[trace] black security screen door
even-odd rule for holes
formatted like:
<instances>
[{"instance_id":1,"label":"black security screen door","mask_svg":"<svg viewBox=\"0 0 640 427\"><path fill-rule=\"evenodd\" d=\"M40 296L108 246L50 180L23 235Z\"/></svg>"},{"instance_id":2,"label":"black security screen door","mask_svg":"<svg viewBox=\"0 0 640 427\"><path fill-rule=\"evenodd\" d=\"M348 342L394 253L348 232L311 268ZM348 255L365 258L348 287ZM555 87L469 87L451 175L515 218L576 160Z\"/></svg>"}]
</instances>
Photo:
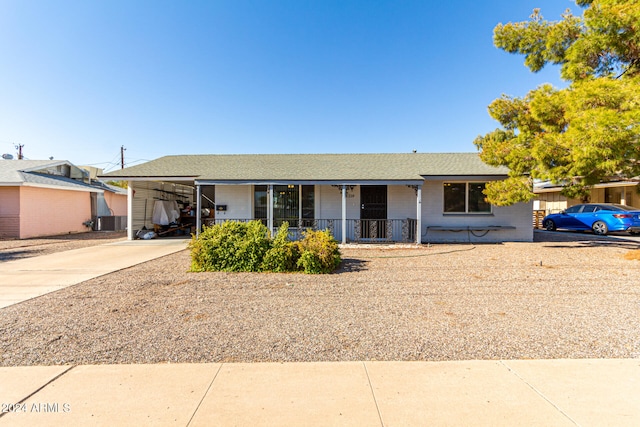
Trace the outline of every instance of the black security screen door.
<instances>
[{"instance_id":1,"label":"black security screen door","mask_svg":"<svg viewBox=\"0 0 640 427\"><path fill-rule=\"evenodd\" d=\"M383 185L379 186L361 186L361 210L360 217L362 221L361 228L362 238L377 239L384 239L386 235L387 203L387 186Z\"/></svg>"},{"instance_id":2,"label":"black security screen door","mask_svg":"<svg viewBox=\"0 0 640 427\"><path fill-rule=\"evenodd\" d=\"M361 219L387 219L387 186L383 185L381 186L361 186Z\"/></svg>"}]
</instances>

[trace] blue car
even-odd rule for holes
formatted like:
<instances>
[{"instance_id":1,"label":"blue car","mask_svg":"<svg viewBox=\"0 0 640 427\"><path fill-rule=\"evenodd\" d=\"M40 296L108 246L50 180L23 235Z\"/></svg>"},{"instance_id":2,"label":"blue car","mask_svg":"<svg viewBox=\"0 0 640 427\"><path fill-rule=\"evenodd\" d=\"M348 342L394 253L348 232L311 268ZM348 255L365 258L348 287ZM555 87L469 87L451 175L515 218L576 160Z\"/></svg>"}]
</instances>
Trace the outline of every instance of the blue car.
<instances>
[{"instance_id":1,"label":"blue car","mask_svg":"<svg viewBox=\"0 0 640 427\"><path fill-rule=\"evenodd\" d=\"M583 204L575 205L559 213L547 215L543 220L543 225L547 230L552 231L557 229L580 230L592 230L595 234L604 235L611 231L624 231L634 234L640 234L640 209L619 204L599 203Z\"/></svg>"}]
</instances>

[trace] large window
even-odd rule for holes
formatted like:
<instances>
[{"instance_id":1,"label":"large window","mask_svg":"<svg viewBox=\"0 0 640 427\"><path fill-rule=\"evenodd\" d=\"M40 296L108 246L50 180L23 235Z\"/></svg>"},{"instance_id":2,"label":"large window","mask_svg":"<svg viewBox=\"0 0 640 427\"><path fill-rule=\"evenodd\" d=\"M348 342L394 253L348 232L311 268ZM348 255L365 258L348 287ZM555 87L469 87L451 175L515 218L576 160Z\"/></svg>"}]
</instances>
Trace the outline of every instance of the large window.
<instances>
[{"instance_id":1,"label":"large window","mask_svg":"<svg viewBox=\"0 0 640 427\"><path fill-rule=\"evenodd\" d=\"M444 183L444 213L491 213L491 205L487 202L483 193L485 186L485 182L466 182L462 183Z\"/></svg>"},{"instance_id":2,"label":"large window","mask_svg":"<svg viewBox=\"0 0 640 427\"><path fill-rule=\"evenodd\" d=\"M310 226L314 218L314 185L273 185L273 204L274 226L278 227L286 220L291 227L297 227L300 221L302 221L302 226ZM267 220L268 201L267 192L267 186L263 185L254 187L254 215L256 219Z\"/></svg>"}]
</instances>

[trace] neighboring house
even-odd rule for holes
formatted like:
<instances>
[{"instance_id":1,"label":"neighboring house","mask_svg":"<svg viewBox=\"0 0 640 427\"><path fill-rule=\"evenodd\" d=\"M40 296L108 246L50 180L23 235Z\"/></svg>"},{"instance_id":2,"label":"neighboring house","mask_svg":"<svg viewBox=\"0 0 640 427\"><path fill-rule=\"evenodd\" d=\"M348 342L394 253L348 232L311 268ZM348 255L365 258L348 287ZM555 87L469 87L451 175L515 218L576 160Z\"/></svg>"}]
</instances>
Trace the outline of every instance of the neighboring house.
<instances>
[{"instance_id":1,"label":"neighboring house","mask_svg":"<svg viewBox=\"0 0 640 427\"><path fill-rule=\"evenodd\" d=\"M412 242L469 242L531 241L533 237L531 218L532 203L501 207L492 206L485 202L482 192L486 182L506 178L508 170L485 165L476 153L408 153L404 154L313 154L251 155L187 155L169 156L106 174L103 178L129 180L129 238L133 239L137 230L153 227L153 213L164 203L177 201L181 213L175 222L191 224L194 232L204 225L230 220L261 219L272 231L287 220L293 232L307 228L330 229L339 242L407 241ZM190 217L192 206L196 214Z\"/></svg>"},{"instance_id":2,"label":"neighboring house","mask_svg":"<svg viewBox=\"0 0 640 427\"><path fill-rule=\"evenodd\" d=\"M594 185L586 199L569 199L561 193L563 186L558 184L552 184L549 182L539 182L534 184L534 192L537 196L533 206L534 211L544 211L544 214L557 213L573 205L587 202L592 203L613 203L626 205L640 208L640 195L637 191L640 180L628 180L624 181L613 181Z\"/></svg>"},{"instance_id":3,"label":"neighboring house","mask_svg":"<svg viewBox=\"0 0 640 427\"><path fill-rule=\"evenodd\" d=\"M91 225L108 217L126 216L126 190L104 184L98 181L90 181L88 173L67 161L39 160L0 160L0 237L21 239L33 237L75 233L90 230ZM126 225L126 220L118 221Z\"/></svg>"}]
</instances>

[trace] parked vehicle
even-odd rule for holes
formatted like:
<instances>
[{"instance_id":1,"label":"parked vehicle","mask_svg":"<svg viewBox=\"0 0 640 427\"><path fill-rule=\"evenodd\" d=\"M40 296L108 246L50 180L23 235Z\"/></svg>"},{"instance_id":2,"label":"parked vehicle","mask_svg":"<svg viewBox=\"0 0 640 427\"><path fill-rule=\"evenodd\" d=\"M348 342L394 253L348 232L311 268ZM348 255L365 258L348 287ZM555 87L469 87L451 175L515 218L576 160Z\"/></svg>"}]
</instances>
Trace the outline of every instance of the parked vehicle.
<instances>
[{"instance_id":1,"label":"parked vehicle","mask_svg":"<svg viewBox=\"0 0 640 427\"><path fill-rule=\"evenodd\" d=\"M543 225L547 230L552 231L557 229L580 230L592 230L595 234L604 235L611 231L624 231L634 234L640 234L640 209L624 205L604 203L591 203L575 205L559 213L547 215L543 220Z\"/></svg>"}]
</instances>

